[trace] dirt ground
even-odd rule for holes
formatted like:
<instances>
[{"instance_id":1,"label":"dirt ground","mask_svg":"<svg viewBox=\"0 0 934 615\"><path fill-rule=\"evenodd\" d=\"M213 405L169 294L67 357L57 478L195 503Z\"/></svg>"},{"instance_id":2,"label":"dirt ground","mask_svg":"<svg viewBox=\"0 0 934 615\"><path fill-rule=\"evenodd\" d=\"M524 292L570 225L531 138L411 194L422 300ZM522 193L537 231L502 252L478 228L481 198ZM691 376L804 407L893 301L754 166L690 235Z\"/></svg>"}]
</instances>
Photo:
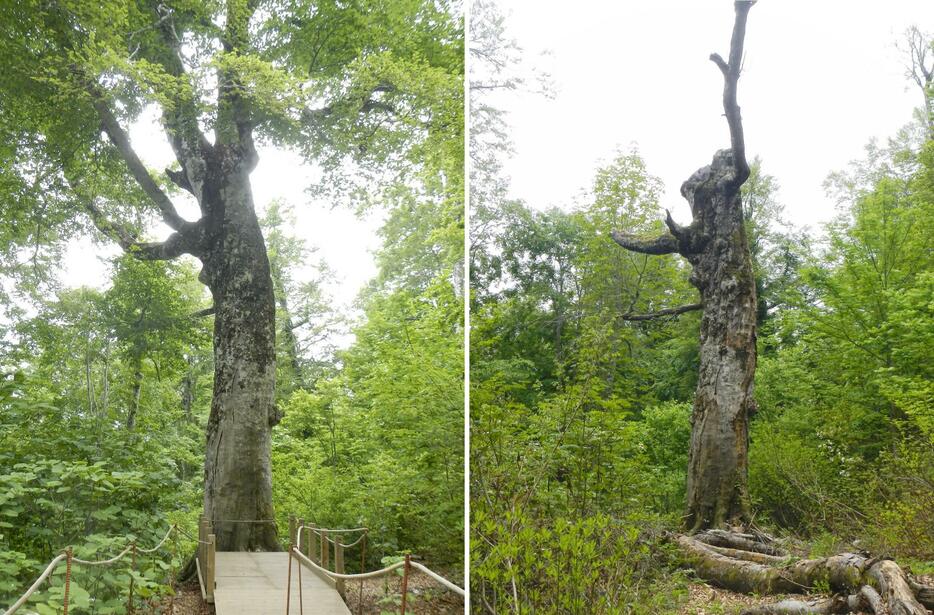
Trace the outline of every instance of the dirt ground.
<instances>
[{"instance_id":1,"label":"dirt ground","mask_svg":"<svg viewBox=\"0 0 934 615\"><path fill-rule=\"evenodd\" d=\"M679 615L735 615L748 607L776 602L786 598L791 598L805 600L822 597L817 595L813 596L797 595L751 596L713 587L702 583L692 583L689 587L689 598L687 602L679 611ZM924 584L934 584L934 575L916 575L915 579Z\"/></svg>"},{"instance_id":2,"label":"dirt ground","mask_svg":"<svg viewBox=\"0 0 934 615\"><path fill-rule=\"evenodd\" d=\"M401 604L401 577L392 575L381 579L370 579L364 581L362 592L362 610L361 606L361 589L360 582L348 583L346 591L346 601L352 614L357 615L380 615L384 613L399 613ZM438 584L423 574L414 573L409 580L407 606L406 612L418 615L451 615L464 613L464 600L451 592L440 588Z\"/></svg>"},{"instance_id":3,"label":"dirt ground","mask_svg":"<svg viewBox=\"0 0 934 615\"><path fill-rule=\"evenodd\" d=\"M779 600L775 597L755 597L717 588L701 583L692 583L689 587L689 597L687 603L678 611L679 615L734 615L749 607Z\"/></svg>"},{"instance_id":4,"label":"dirt ground","mask_svg":"<svg viewBox=\"0 0 934 615\"><path fill-rule=\"evenodd\" d=\"M214 615L215 611L212 605L205 603L202 599L199 585L197 581L176 585L176 595L152 602L150 613L162 615Z\"/></svg>"}]
</instances>

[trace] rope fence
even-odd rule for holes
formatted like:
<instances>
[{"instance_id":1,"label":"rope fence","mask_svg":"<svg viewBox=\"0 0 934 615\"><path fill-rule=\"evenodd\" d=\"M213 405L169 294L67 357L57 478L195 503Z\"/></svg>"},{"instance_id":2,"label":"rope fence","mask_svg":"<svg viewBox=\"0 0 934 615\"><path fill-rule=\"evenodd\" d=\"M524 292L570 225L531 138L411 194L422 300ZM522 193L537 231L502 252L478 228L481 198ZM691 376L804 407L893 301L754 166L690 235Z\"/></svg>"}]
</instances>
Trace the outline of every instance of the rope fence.
<instances>
[{"instance_id":1,"label":"rope fence","mask_svg":"<svg viewBox=\"0 0 934 615\"><path fill-rule=\"evenodd\" d=\"M365 569L368 527L336 529L319 528L292 517L290 521L290 539L286 604L287 610L291 596L292 558L298 559L297 576L299 587L299 606L302 613L302 567L306 566L333 585L342 598L346 600L345 581L360 581L359 609L363 606L363 580L384 577L402 567L402 613L405 614L408 580L411 569L419 570L446 589L464 598L465 590L406 555L404 560L374 571L349 574L345 573L344 550L360 545L360 570ZM29 600L62 562L66 562L63 598L63 614L68 615L73 565L96 567L113 565L130 554L131 568L127 600L127 613L134 613L134 574L138 555L156 553L175 535L172 545L173 566L178 553L178 537L183 536L197 545L195 564L203 599L212 604L214 600L216 539L211 521L201 516L197 538L176 524L170 526L160 541L150 548L140 548L133 539L116 555L107 559L93 560L75 557L70 546L57 555L19 599L1 615L13 615ZM265 523L271 520L246 521L234 520L221 520L216 523ZM356 540L346 543L342 542L342 535L360 533ZM308 532L307 554L302 552L302 534ZM332 547L334 552L333 571L329 570Z\"/></svg>"},{"instance_id":2,"label":"rope fence","mask_svg":"<svg viewBox=\"0 0 934 615\"><path fill-rule=\"evenodd\" d=\"M132 566L135 570L137 553L151 554L155 552L165 544L174 531L184 532L174 523L159 542L152 548L142 549L137 546L135 540L131 540L119 554L108 559L96 560L87 560L74 557L72 547L68 547L51 561L42 573L20 598L5 611L2 615L11 615L21 608L36 591L40 588L42 584L54 571L62 561L66 561L66 570L63 599L63 614L68 615L70 587L73 565L94 566L109 566L121 560L128 554L132 554ZM133 578L131 574L128 601L128 612L132 612Z\"/></svg>"},{"instance_id":3,"label":"rope fence","mask_svg":"<svg viewBox=\"0 0 934 615\"><path fill-rule=\"evenodd\" d=\"M424 573L446 589L460 596L465 597L464 589L420 563L411 561L411 556L407 554L404 560L374 571L349 574L344 572L343 550L363 542L361 557L361 571L365 563L366 538L369 530L365 528L355 528L351 530L338 530L305 525L302 520L290 519L290 529L289 568L286 603L287 613L291 595L291 561L293 557L300 563L298 567L299 591L299 612L303 614L301 596L301 564L331 580L342 597L346 598L344 585L346 581L360 581L360 598L358 602L358 612L362 611L363 580L382 577L403 568L401 614L405 615L406 609L408 580L411 568ZM361 536L351 543L343 544L340 534L346 532L362 532ZM334 571L328 570L329 545L333 545L335 554ZM318 537L320 548L319 564L314 561L315 550L312 539ZM310 537L306 548L307 554L302 552L302 534L307 531Z\"/></svg>"}]
</instances>

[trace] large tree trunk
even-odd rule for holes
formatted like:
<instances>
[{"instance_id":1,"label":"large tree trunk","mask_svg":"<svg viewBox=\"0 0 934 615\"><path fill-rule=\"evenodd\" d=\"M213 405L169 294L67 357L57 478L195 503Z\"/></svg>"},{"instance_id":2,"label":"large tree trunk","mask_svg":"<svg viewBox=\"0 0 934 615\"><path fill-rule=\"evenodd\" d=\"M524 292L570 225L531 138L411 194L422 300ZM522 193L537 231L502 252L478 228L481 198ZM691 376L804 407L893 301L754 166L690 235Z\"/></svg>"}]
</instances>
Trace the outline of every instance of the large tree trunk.
<instances>
[{"instance_id":1,"label":"large tree trunk","mask_svg":"<svg viewBox=\"0 0 934 615\"><path fill-rule=\"evenodd\" d=\"M202 278L213 294L215 309L214 344L215 372L211 412L207 428L204 507L205 515L212 521L219 551L279 550L273 518L271 482L271 428L278 420L274 399L275 377L275 308L272 283L265 245L255 213L247 169L222 174L218 181L205 183L205 199L216 200L212 207L214 213Z\"/></svg>"},{"instance_id":2,"label":"large tree trunk","mask_svg":"<svg viewBox=\"0 0 934 615\"><path fill-rule=\"evenodd\" d=\"M275 307L269 263L261 230L255 213L249 178L259 159L253 142L254 110L237 71L221 63L217 68L217 102L213 119L214 141L209 141L200 128L202 102L195 87L172 87L170 104L162 104L162 123L181 170L167 168L165 174L175 185L194 196L202 216L195 222L185 220L138 156L113 110L111 98L94 73L75 66L79 85L86 91L108 137L138 184L173 232L162 242L142 242L134 231L109 219L92 198L82 197L81 202L98 228L118 242L125 251L142 260L168 260L190 253L204 263L200 278L213 293L215 318L214 341L215 375L211 412L207 427L204 511L213 524L219 550L279 550L273 516L271 485L271 428L278 420L274 402L275 374ZM153 27L153 35L163 45L156 61L180 84L192 85L171 9L162 14ZM249 26L257 2L230 2L220 38L225 53L233 56L250 49Z\"/></svg>"},{"instance_id":3,"label":"large tree trunk","mask_svg":"<svg viewBox=\"0 0 934 615\"><path fill-rule=\"evenodd\" d=\"M712 164L699 170L682 187L682 193L691 203L695 222L706 243L703 250L687 256L693 267L691 282L699 289L704 308L700 332L699 375L692 416L692 433L688 469L686 526L693 530L729 525L744 525L749 517L747 490L748 416L754 410L753 383L756 360L756 300L755 283L744 227L739 185L736 181L731 151L717 152Z\"/></svg>"},{"instance_id":4,"label":"large tree trunk","mask_svg":"<svg viewBox=\"0 0 934 615\"><path fill-rule=\"evenodd\" d=\"M627 250L648 254L682 254L692 265L691 283L700 291L702 302L645 315L624 314L627 320L644 320L702 308L699 376L692 417L692 433L688 467L686 527L693 531L724 525L743 525L749 521L747 485L748 417L754 409L753 382L756 360L756 290L743 216L740 189L749 176L737 91L747 15L753 1L735 1L735 18L728 63L715 53L710 56L724 76L723 104L730 131L731 149L717 151L711 164L698 170L682 185L681 192L691 205L693 220L687 228L676 224L669 214L665 220L669 233L649 240L614 231L611 237Z\"/></svg>"}]
</instances>

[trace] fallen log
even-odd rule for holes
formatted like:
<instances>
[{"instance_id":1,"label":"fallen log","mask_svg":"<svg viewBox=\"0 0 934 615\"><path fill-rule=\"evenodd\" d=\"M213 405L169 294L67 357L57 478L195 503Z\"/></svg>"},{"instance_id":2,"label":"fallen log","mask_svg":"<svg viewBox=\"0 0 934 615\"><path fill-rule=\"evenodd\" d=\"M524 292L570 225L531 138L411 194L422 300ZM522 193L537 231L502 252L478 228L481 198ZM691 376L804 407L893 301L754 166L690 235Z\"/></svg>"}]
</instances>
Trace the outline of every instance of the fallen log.
<instances>
[{"instance_id":1,"label":"fallen log","mask_svg":"<svg viewBox=\"0 0 934 615\"><path fill-rule=\"evenodd\" d=\"M871 557L862 554L844 553L823 558L803 559L773 554L783 552L780 548L765 554L763 547L774 548L745 535L716 530L692 536L678 534L675 538L685 560L699 577L711 583L734 591L766 595L783 593L798 594L813 591L817 586L837 593L833 597L808 601L790 599L744 611L745 615L787 615L810 613L822 614L867 612L879 615L929 615L926 602L934 596L934 590L910 580L904 571L892 560Z\"/></svg>"}]
</instances>

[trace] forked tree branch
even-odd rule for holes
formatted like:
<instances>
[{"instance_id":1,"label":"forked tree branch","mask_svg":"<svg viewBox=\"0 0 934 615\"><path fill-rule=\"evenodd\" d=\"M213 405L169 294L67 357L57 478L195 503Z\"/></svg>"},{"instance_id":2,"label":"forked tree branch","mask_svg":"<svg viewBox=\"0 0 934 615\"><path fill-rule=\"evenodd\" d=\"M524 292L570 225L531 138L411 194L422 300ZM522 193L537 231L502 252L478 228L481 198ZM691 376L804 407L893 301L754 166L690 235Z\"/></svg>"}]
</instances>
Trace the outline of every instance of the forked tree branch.
<instances>
[{"instance_id":1,"label":"forked tree branch","mask_svg":"<svg viewBox=\"0 0 934 615\"><path fill-rule=\"evenodd\" d=\"M206 170L205 154L212 150L212 146L200 128L198 122L198 110L195 102L191 96L175 96L172 107L163 106L162 123L176 157L182 169L180 173L166 169L166 173L175 184L191 193L201 205L201 188ZM153 8L161 16L156 26L168 51L164 56L161 63L164 69L175 78L183 80L187 86L191 87L191 80L184 66L180 40L174 26L173 11L160 3Z\"/></svg>"},{"instance_id":2,"label":"forked tree branch","mask_svg":"<svg viewBox=\"0 0 934 615\"><path fill-rule=\"evenodd\" d=\"M170 260L178 257L186 253L192 253L192 247L182 232L173 232L164 242L140 242L132 232L124 226L108 219L96 204L85 198L83 204L95 225L103 234L117 242L125 252L141 260Z\"/></svg>"},{"instance_id":3,"label":"forked tree branch","mask_svg":"<svg viewBox=\"0 0 934 615\"><path fill-rule=\"evenodd\" d=\"M87 89L92 98L92 104L97 112L104 130L126 163L131 173L143 190L159 209L166 224L174 230L180 231L191 225L179 215L174 205L168 197L156 183L132 147L128 137L111 110L104 94L96 85L89 83Z\"/></svg>"}]
</instances>

